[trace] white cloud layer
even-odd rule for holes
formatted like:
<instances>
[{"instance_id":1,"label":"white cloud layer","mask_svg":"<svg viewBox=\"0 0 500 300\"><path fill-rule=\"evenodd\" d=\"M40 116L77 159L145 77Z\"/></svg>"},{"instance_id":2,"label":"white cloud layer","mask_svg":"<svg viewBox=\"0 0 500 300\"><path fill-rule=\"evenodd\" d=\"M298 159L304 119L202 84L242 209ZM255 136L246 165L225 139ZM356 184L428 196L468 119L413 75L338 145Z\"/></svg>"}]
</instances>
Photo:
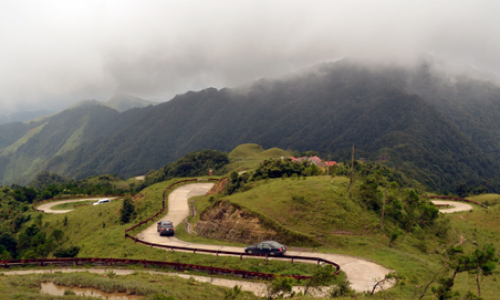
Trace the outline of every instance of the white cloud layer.
<instances>
[{"instance_id":1,"label":"white cloud layer","mask_svg":"<svg viewBox=\"0 0 500 300\"><path fill-rule=\"evenodd\" d=\"M424 53L449 62L470 66L500 75L500 23L500 1L331 1L142 1L0 1L0 109L4 111L15 109L54 109L68 106L78 100L93 98L104 101L119 91L148 99L167 100L176 94L212 86L219 88L237 85L263 77L277 76L310 65L347 56L367 57L409 64Z\"/></svg>"}]
</instances>

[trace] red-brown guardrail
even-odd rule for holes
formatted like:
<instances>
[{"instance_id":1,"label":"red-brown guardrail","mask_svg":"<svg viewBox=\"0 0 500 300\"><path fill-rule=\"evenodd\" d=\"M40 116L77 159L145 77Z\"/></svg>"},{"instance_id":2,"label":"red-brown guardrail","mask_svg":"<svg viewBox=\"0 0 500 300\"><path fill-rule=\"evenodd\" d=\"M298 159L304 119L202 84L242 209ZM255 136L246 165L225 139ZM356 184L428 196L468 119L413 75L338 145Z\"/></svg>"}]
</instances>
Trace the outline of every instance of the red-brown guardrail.
<instances>
[{"instance_id":1,"label":"red-brown guardrail","mask_svg":"<svg viewBox=\"0 0 500 300\"><path fill-rule=\"evenodd\" d=\"M149 266L159 266L170 267L176 270L182 270L189 269L207 273L213 275L225 275L236 276L241 278L256 279L271 279L278 276L283 277L290 277L299 280L312 278L311 276L301 275L279 275L267 273L255 272L240 270L222 268L170 262L129 259L103 258L52 258L50 259L32 259L10 260L0 261L0 267L9 268L15 266L25 266L29 265L42 266L51 266L55 265L62 266L75 266L82 265L109 266L138 265Z\"/></svg>"},{"instance_id":2,"label":"red-brown guardrail","mask_svg":"<svg viewBox=\"0 0 500 300\"><path fill-rule=\"evenodd\" d=\"M128 232L154 219L166 209L165 204L167 192L173 187L181 183L194 182L198 182L198 179L191 179L177 182L172 184L165 189L163 193L162 205L162 209L154 215L143 221L125 230L125 237L134 240L134 242L149 246L173 250L187 251L191 251L194 253L206 253L219 255L219 254L239 256L242 261L243 256L256 257L265 257L267 262L269 255L250 254L238 252L215 250L201 249L190 247L186 247L166 245L152 243L141 240L127 233ZM283 256L271 256L276 259L291 259L291 263L293 264L294 260L311 261L317 262L318 264L323 263L335 266L336 270L332 275L338 275L341 270L340 265L322 258L302 256L281 255ZM209 178L208 181L220 181L217 179ZM311 278L307 276L303 278Z\"/></svg>"},{"instance_id":3,"label":"red-brown guardrail","mask_svg":"<svg viewBox=\"0 0 500 300\"><path fill-rule=\"evenodd\" d=\"M471 203L487 208L488 206L482 203L475 201L467 199L455 197L447 196L431 195L433 196L421 196L421 198L435 199L450 200L464 202Z\"/></svg>"},{"instance_id":4,"label":"red-brown guardrail","mask_svg":"<svg viewBox=\"0 0 500 300\"><path fill-rule=\"evenodd\" d=\"M32 209L39 212L43 212L45 211L41 210L36 209L36 205L37 206L44 203L56 201L60 200L73 199L79 199L92 198L113 197L123 197L126 195L124 194L104 194L102 195L76 195L70 196L72 195L66 196L56 197L40 201L37 202L32 204ZM132 197L136 195L134 194L130 194Z\"/></svg>"}]
</instances>

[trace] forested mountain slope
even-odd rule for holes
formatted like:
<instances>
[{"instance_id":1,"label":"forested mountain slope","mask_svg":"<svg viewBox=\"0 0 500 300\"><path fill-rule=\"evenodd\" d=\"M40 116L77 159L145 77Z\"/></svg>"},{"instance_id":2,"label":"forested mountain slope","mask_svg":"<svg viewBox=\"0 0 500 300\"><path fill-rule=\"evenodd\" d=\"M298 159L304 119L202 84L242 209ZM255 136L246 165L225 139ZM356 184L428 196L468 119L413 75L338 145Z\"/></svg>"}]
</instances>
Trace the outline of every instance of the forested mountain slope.
<instances>
[{"instance_id":1,"label":"forested mountain slope","mask_svg":"<svg viewBox=\"0 0 500 300\"><path fill-rule=\"evenodd\" d=\"M275 147L308 150L312 149L335 153L338 159L355 143L358 150L369 159L377 160L382 152L395 167L414 171L419 179L435 188L451 188L459 181L470 181L497 176L496 164L454 126L433 106L417 95L408 93L405 79L390 72L381 72L345 61L338 63L321 65L306 73L282 80L262 80L244 89L208 89L198 92L189 92L157 106L125 129L110 136L104 136L52 160L47 167L52 171L74 177L88 176L93 173L117 172L129 176L157 168L166 162L175 160L187 152L202 149L215 149L228 151L242 143L257 143L266 148Z\"/></svg>"},{"instance_id":2,"label":"forested mountain slope","mask_svg":"<svg viewBox=\"0 0 500 300\"><path fill-rule=\"evenodd\" d=\"M382 161L407 173L435 189L452 189L460 181L497 189L498 165L492 158L499 146L485 142L476 133L484 130L488 139L500 128L492 119L498 111L494 85L489 84L488 98L481 87L487 83L469 81L468 94L460 91L452 81L442 84L431 76L439 76L424 68L414 70L392 67L367 66L350 58L339 62L322 64L283 79L258 81L246 87L218 90L213 88L179 95L170 101L156 106L129 110L121 114L102 106L80 107L82 116L71 116L65 121L59 118L57 122L51 118L38 134L9 155L21 162L36 148L45 155L38 158L37 170L44 170L75 178L81 178L96 174L117 173L128 177L157 169L189 152L204 149L228 151L243 143L257 143L266 148L276 147L303 151L314 150L332 154L333 159L340 160L348 158L352 143L356 145L356 157ZM19 178L19 173L8 173L12 166L0 157L1 181L10 181ZM69 146L65 146L79 127L85 133ZM478 98L476 107L465 100L476 94ZM472 118L476 115L489 116L483 124L480 118ZM467 127L463 125L467 118L476 125ZM456 104L455 113L448 112L447 108ZM0 126L0 135L8 136ZM20 136L13 133L10 140ZM68 132L60 129L62 125ZM18 131L25 132L27 127Z\"/></svg>"},{"instance_id":3,"label":"forested mountain slope","mask_svg":"<svg viewBox=\"0 0 500 300\"><path fill-rule=\"evenodd\" d=\"M496 159L500 159L500 89L498 85L488 81L475 80L465 76L460 76L450 77L438 71L434 71L431 66L424 64L419 68L407 74L407 90L418 94L427 101L433 105L464 134L474 143L479 146L482 150Z\"/></svg>"},{"instance_id":4,"label":"forested mountain slope","mask_svg":"<svg viewBox=\"0 0 500 300\"><path fill-rule=\"evenodd\" d=\"M32 122L28 125L21 123L6 124L2 126L0 132L11 132L4 127L11 127L13 131L17 132L18 139L13 143L14 138L10 139L8 146L4 147L0 150L0 175L3 181L7 183L18 181L21 177L30 180L36 175L45 162L57 154L62 154L77 147L86 141L91 140L102 134L110 133L112 127L113 121L117 116L118 112L109 108L89 106L65 111L50 118L44 119L38 122Z\"/></svg>"}]
</instances>

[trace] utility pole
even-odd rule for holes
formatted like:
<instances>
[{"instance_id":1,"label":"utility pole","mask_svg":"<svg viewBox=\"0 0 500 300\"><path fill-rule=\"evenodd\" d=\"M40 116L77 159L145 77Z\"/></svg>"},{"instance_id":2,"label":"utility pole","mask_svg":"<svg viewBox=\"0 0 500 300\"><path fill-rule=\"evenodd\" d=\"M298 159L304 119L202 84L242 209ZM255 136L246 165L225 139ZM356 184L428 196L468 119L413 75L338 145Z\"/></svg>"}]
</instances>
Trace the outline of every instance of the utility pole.
<instances>
[{"instance_id":1,"label":"utility pole","mask_svg":"<svg viewBox=\"0 0 500 300\"><path fill-rule=\"evenodd\" d=\"M350 184L349 187L350 197L352 200L352 189L353 181L354 165L354 144L353 142L352 153L351 170Z\"/></svg>"},{"instance_id":2,"label":"utility pole","mask_svg":"<svg viewBox=\"0 0 500 300\"><path fill-rule=\"evenodd\" d=\"M384 188L383 203L382 215L381 222L381 230L383 230L384 226L384 218L385 212L386 198L386 194L387 188Z\"/></svg>"},{"instance_id":3,"label":"utility pole","mask_svg":"<svg viewBox=\"0 0 500 300\"><path fill-rule=\"evenodd\" d=\"M330 154L328 154L327 157L328 162L327 167L327 174L329 177L329 173L330 165L329 167L330 159Z\"/></svg>"}]
</instances>

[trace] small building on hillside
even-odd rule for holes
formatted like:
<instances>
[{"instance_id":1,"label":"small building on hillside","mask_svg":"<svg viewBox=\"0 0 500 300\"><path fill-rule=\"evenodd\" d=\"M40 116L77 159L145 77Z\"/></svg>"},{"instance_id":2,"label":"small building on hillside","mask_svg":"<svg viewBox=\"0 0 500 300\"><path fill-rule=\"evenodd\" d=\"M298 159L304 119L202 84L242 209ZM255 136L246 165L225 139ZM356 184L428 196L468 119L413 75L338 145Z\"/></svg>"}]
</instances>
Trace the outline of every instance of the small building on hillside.
<instances>
[{"instance_id":1,"label":"small building on hillside","mask_svg":"<svg viewBox=\"0 0 500 300\"><path fill-rule=\"evenodd\" d=\"M308 157L304 157L296 158L292 156L289 158L294 162L310 162L323 169L325 169L328 167L336 166L338 164L334 161L324 161L320 159L320 158L316 156Z\"/></svg>"}]
</instances>

